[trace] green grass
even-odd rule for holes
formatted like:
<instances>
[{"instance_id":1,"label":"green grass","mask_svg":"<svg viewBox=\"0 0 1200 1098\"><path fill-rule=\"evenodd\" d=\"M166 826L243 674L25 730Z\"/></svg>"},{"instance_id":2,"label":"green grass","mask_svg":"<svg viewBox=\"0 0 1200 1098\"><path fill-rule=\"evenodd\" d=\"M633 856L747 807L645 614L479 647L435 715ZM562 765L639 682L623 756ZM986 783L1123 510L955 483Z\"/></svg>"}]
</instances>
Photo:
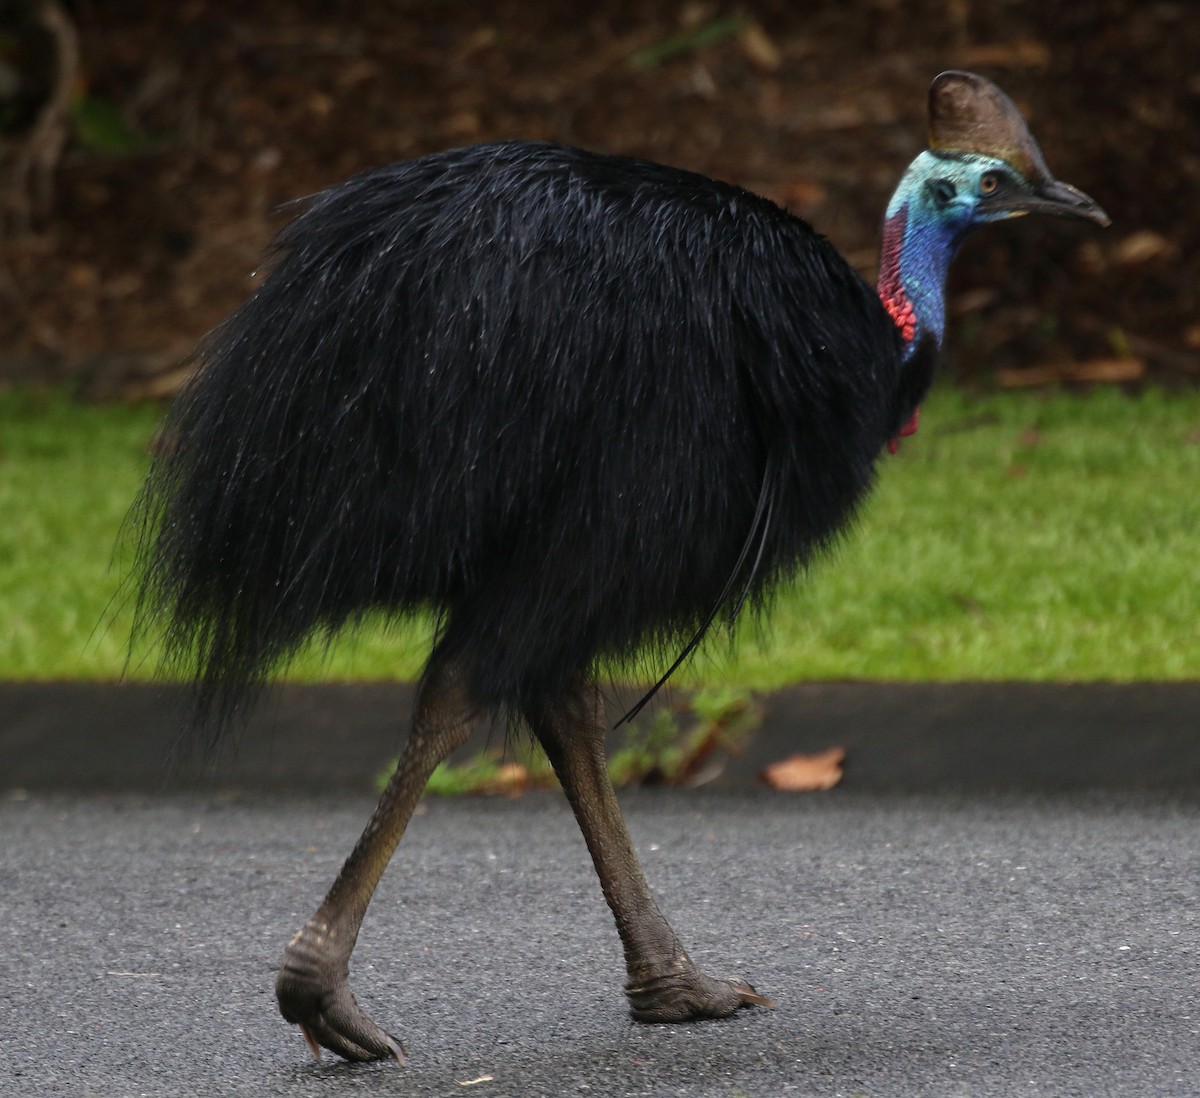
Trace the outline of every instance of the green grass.
<instances>
[{"instance_id":1,"label":"green grass","mask_svg":"<svg viewBox=\"0 0 1200 1098\"><path fill-rule=\"evenodd\" d=\"M155 407L87 407L74 404L58 393L0 393L0 677L14 679L115 678L123 668L128 616L121 615L108 630L101 624L115 595L116 565L110 569L118 530L146 468L146 445L162 412Z\"/></svg>"},{"instance_id":2,"label":"green grass","mask_svg":"<svg viewBox=\"0 0 1200 1098\"><path fill-rule=\"evenodd\" d=\"M1200 560L1200 392L1149 391L1134 399L1105 389L1083 396L1023 392L974 398L944 388L927 404L920 433L881 466L881 482L840 551L782 594L763 634L743 628L735 649L717 637L685 671L680 681L765 688L806 679L926 679L1155 680L1200 678L1200 586L1193 580ZM0 677L16 679L111 679L122 675L129 616L120 606L121 561L112 559L119 526L146 467L146 444L161 413L156 407L80 406L57 394L0 393ZM415 677L428 641L428 624L369 630L302 656L288 673L293 679ZM149 678L154 660L138 659L130 676Z\"/></svg>"},{"instance_id":3,"label":"green grass","mask_svg":"<svg viewBox=\"0 0 1200 1098\"><path fill-rule=\"evenodd\" d=\"M1021 393L974 400L942 390L930 404L922 429L883 470L881 483L836 562L819 567L810 581L781 597L766 646L742 645L738 676L763 687L803 678L1110 680L1200 678L1200 588L1200 394L1151 391L1132 399L1110 389L1081 397Z\"/></svg>"}]
</instances>

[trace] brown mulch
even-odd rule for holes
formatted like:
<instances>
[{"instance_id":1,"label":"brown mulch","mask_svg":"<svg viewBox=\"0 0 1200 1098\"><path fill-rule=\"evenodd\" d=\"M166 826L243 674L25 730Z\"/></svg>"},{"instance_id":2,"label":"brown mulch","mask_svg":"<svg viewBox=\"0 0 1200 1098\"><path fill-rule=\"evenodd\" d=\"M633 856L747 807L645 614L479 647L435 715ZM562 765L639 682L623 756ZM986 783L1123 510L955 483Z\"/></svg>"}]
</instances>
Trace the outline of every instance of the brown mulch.
<instances>
[{"instance_id":1,"label":"brown mulch","mask_svg":"<svg viewBox=\"0 0 1200 1098\"><path fill-rule=\"evenodd\" d=\"M71 4L80 31L84 93L116 103L141 145L119 156L70 144L56 172L51 214L0 252L0 378L75 376L97 394L139 389L141 375L159 375L246 294L282 204L374 164L495 137L543 138L659 159L736 182L776 199L815 224L866 274L873 275L880 215L898 175L923 143L925 89L938 70L967 67L993 77L1023 106L1055 173L1092 194L1115 219L1111 230L1034 219L977 234L952 276L948 369L966 379L1011 379L1027 369L1048 380L1119 379L1200 377L1200 15L1191 2L899 0L656 3L652 0L339 3L297 0L92 3Z\"/></svg>"}]
</instances>

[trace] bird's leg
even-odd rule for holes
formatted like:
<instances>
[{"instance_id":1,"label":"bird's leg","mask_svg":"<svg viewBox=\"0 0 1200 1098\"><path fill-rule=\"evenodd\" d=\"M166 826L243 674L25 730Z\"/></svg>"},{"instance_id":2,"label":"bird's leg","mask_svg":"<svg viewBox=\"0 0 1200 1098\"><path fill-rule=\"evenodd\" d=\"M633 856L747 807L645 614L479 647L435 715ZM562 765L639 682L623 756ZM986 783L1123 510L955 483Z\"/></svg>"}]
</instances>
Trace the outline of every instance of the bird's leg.
<instances>
[{"instance_id":1,"label":"bird's leg","mask_svg":"<svg viewBox=\"0 0 1200 1098\"><path fill-rule=\"evenodd\" d=\"M602 699L592 683L581 684L564 705L526 714L550 760L573 809L596 868L605 897L613 913L624 950L628 977L625 989L633 1019L644 1022L676 1022L728 1016L744 1005L772 1005L742 979L715 979L700 972L657 907L636 856L608 774L604 746L605 719Z\"/></svg>"},{"instance_id":2,"label":"bird's leg","mask_svg":"<svg viewBox=\"0 0 1200 1098\"><path fill-rule=\"evenodd\" d=\"M401 1044L369 1019L357 1004L348 984L349 960L369 901L402 835L434 767L465 741L479 714L470 701L460 672L452 663L430 664L420 687L411 732L397 768L366 827L322 904L285 948L276 981L276 995L283 1018L299 1026L317 1058L322 1046L349 1060L395 1059L404 1062Z\"/></svg>"}]
</instances>

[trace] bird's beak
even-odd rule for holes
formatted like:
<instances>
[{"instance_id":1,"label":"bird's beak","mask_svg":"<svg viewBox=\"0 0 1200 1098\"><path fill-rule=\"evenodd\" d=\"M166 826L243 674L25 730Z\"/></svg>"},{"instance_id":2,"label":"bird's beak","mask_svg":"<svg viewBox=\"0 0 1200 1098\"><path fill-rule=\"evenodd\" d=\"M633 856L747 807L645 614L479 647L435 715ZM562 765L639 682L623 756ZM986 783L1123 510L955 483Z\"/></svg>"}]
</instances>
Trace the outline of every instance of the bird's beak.
<instances>
[{"instance_id":1,"label":"bird's beak","mask_svg":"<svg viewBox=\"0 0 1200 1098\"><path fill-rule=\"evenodd\" d=\"M1031 191L1013 196L1008 206L1014 216L1027 213L1044 214L1086 220L1102 226L1110 226L1111 220L1102 208L1086 194L1071 185L1052 179L1032 185Z\"/></svg>"}]
</instances>

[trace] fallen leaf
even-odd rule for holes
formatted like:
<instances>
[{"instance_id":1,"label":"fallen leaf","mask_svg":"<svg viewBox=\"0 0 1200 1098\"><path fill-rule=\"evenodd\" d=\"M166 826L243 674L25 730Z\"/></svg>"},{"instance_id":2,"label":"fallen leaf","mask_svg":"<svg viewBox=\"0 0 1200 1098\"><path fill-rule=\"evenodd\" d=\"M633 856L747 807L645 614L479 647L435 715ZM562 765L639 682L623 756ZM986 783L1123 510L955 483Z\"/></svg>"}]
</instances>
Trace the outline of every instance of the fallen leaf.
<instances>
[{"instance_id":1,"label":"fallen leaf","mask_svg":"<svg viewBox=\"0 0 1200 1098\"><path fill-rule=\"evenodd\" d=\"M448 133L458 138L469 138L478 134L482 129L482 122L478 112L468 109L464 109L451 114L444 122L444 127Z\"/></svg>"},{"instance_id":2,"label":"fallen leaf","mask_svg":"<svg viewBox=\"0 0 1200 1098\"><path fill-rule=\"evenodd\" d=\"M689 86L691 91L701 98L712 101L719 97L719 90L710 70L701 62L697 61L692 67L689 76Z\"/></svg>"},{"instance_id":3,"label":"fallen leaf","mask_svg":"<svg viewBox=\"0 0 1200 1098\"><path fill-rule=\"evenodd\" d=\"M1029 39L1021 39L1010 44L982 45L965 49L957 57L958 63L968 66L1026 67L1044 68L1049 64L1051 57L1051 49L1047 43Z\"/></svg>"},{"instance_id":4,"label":"fallen leaf","mask_svg":"<svg viewBox=\"0 0 1200 1098\"><path fill-rule=\"evenodd\" d=\"M98 271L92 266L80 263L71 265L66 271L66 282L70 289L77 291L87 290L96 286L99 281Z\"/></svg>"},{"instance_id":5,"label":"fallen leaf","mask_svg":"<svg viewBox=\"0 0 1200 1098\"><path fill-rule=\"evenodd\" d=\"M682 6L679 17L680 25L686 30L694 30L703 24L709 22L715 14L715 6L705 0L692 0Z\"/></svg>"},{"instance_id":6,"label":"fallen leaf","mask_svg":"<svg viewBox=\"0 0 1200 1098\"><path fill-rule=\"evenodd\" d=\"M764 71L773 72L779 69L782 61L779 49L758 23L751 22L743 26L738 36L740 46L747 57L755 66Z\"/></svg>"},{"instance_id":7,"label":"fallen leaf","mask_svg":"<svg viewBox=\"0 0 1200 1098\"><path fill-rule=\"evenodd\" d=\"M352 88L377 78L380 74L380 65L374 60L363 58L359 58L345 64L338 69L335 76L338 86L342 88Z\"/></svg>"},{"instance_id":8,"label":"fallen leaf","mask_svg":"<svg viewBox=\"0 0 1200 1098\"><path fill-rule=\"evenodd\" d=\"M335 100L330 96L322 92L312 92L309 97L307 103L310 113L318 118L327 118L333 113L335 106Z\"/></svg>"},{"instance_id":9,"label":"fallen leaf","mask_svg":"<svg viewBox=\"0 0 1200 1098\"><path fill-rule=\"evenodd\" d=\"M468 34L461 44L458 51L460 59L468 57L476 52L494 47L499 38L499 31L495 26L485 25Z\"/></svg>"},{"instance_id":10,"label":"fallen leaf","mask_svg":"<svg viewBox=\"0 0 1200 1098\"><path fill-rule=\"evenodd\" d=\"M1142 358L1130 357L1124 358L1098 359L1075 363L1050 364L1018 369L1003 369L998 372L997 379L1001 386L1007 388L1018 388L1065 382L1097 382L1112 383L1139 379L1145 374L1146 364Z\"/></svg>"},{"instance_id":11,"label":"fallen leaf","mask_svg":"<svg viewBox=\"0 0 1200 1098\"><path fill-rule=\"evenodd\" d=\"M520 763L510 761L500 765L494 777L480 788L480 792L487 795L505 795L515 797L525 792L530 787L530 776L526 767Z\"/></svg>"},{"instance_id":12,"label":"fallen leaf","mask_svg":"<svg viewBox=\"0 0 1200 1098\"><path fill-rule=\"evenodd\" d=\"M808 180L795 180L787 183L783 190L785 204L803 206L810 209L824 205L827 198L827 190L819 183Z\"/></svg>"},{"instance_id":13,"label":"fallen leaf","mask_svg":"<svg viewBox=\"0 0 1200 1098\"><path fill-rule=\"evenodd\" d=\"M952 301L950 306L953 316L964 316L981 310L989 306L997 299L998 295L994 289L981 287L957 295Z\"/></svg>"},{"instance_id":14,"label":"fallen leaf","mask_svg":"<svg viewBox=\"0 0 1200 1098\"><path fill-rule=\"evenodd\" d=\"M760 779L776 790L798 792L830 789L839 783L843 775L842 767L845 757L845 750L841 747L835 747L812 755L797 754L768 765L760 774Z\"/></svg>"},{"instance_id":15,"label":"fallen leaf","mask_svg":"<svg viewBox=\"0 0 1200 1098\"><path fill-rule=\"evenodd\" d=\"M1114 248L1113 257L1118 264L1128 267L1141 265L1158 258L1170 255L1176 249L1171 241L1162 235L1150 230L1140 230L1125 237Z\"/></svg>"}]
</instances>

